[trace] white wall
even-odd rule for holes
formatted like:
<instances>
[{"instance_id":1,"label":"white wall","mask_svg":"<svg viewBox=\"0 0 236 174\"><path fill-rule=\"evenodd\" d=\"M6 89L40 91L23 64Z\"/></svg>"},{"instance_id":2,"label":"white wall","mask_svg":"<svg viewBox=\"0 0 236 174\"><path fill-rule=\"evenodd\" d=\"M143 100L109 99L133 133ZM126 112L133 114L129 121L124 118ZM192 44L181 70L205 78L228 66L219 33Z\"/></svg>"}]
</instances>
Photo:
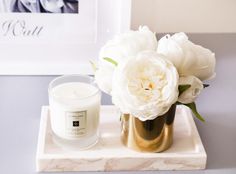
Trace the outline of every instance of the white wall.
<instances>
[{"instance_id":1,"label":"white wall","mask_svg":"<svg viewBox=\"0 0 236 174\"><path fill-rule=\"evenodd\" d=\"M228 33L232 32L236 32L236 0L133 0L132 9L132 18L131 25L132 29L137 29L139 25L148 25L153 31L162 32L176 32L180 31L189 32L210 32L214 33L221 32Z\"/></svg>"}]
</instances>

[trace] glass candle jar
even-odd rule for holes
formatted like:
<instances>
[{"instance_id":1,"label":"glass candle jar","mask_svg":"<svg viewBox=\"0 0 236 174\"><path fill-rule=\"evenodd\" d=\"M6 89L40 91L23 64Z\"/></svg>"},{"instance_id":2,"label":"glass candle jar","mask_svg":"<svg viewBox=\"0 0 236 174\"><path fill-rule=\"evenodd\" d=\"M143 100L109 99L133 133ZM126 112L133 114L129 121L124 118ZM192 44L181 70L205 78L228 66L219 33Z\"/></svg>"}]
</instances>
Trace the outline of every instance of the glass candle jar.
<instances>
[{"instance_id":1,"label":"glass candle jar","mask_svg":"<svg viewBox=\"0 0 236 174\"><path fill-rule=\"evenodd\" d=\"M83 75L70 75L66 76L62 76L55 79L49 84L49 103L50 107L51 129L52 127L54 141L58 144L66 148L79 149L85 149L90 147L95 144L98 140L99 134L98 130L99 122L99 115L100 109L101 93L94 82L94 78L89 76Z\"/></svg>"}]
</instances>

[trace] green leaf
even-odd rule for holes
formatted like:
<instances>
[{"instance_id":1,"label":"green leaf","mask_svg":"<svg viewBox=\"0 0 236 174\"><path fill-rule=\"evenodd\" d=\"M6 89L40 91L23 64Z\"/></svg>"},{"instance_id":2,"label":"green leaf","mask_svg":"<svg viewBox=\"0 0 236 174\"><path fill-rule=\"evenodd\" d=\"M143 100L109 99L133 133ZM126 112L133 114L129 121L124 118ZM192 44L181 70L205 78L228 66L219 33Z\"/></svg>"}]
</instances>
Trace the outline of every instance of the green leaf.
<instances>
[{"instance_id":1,"label":"green leaf","mask_svg":"<svg viewBox=\"0 0 236 174\"><path fill-rule=\"evenodd\" d=\"M209 84L203 84L203 87L206 88L210 86Z\"/></svg>"},{"instance_id":2,"label":"green leaf","mask_svg":"<svg viewBox=\"0 0 236 174\"><path fill-rule=\"evenodd\" d=\"M98 70L97 69L97 68L96 64L92 61L91 60L89 61L94 71Z\"/></svg>"},{"instance_id":3,"label":"green leaf","mask_svg":"<svg viewBox=\"0 0 236 174\"><path fill-rule=\"evenodd\" d=\"M182 105L184 104L178 101L174 104L178 105Z\"/></svg>"},{"instance_id":4,"label":"green leaf","mask_svg":"<svg viewBox=\"0 0 236 174\"><path fill-rule=\"evenodd\" d=\"M184 105L190 108L195 116L200 120L203 122L205 122L205 119L198 113L195 102L192 103L186 104L184 104Z\"/></svg>"},{"instance_id":5,"label":"green leaf","mask_svg":"<svg viewBox=\"0 0 236 174\"><path fill-rule=\"evenodd\" d=\"M114 60L113 59L108 57L104 57L103 59L111 63L116 66L119 64Z\"/></svg>"},{"instance_id":6,"label":"green leaf","mask_svg":"<svg viewBox=\"0 0 236 174\"><path fill-rule=\"evenodd\" d=\"M179 85L178 88L179 92L179 96L185 91L191 87L191 85L189 84L185 84L187 85Z\"/></svg>"}]
</instances>

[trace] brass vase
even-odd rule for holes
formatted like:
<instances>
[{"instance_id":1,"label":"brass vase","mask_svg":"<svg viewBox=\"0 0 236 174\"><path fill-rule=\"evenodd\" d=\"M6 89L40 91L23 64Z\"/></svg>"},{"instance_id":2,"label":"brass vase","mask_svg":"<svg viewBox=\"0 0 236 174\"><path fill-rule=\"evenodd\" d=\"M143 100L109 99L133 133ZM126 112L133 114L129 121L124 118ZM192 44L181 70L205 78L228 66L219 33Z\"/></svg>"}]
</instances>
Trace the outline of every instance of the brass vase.
<instances>
[{"instance_id":1,"label":"brass vase","mask_svg":"<svg viewBox=\"0 0 236 174\"><path fill-rule=\"evenodd\" d=\"M124 145L125 145L129 148L133 149L137 151L146 152L161 152L167 149L172 145L173 139L173 126L176 108L176 107L175 103L169 110L168 112L161 116L159 116L153 120L141 121L137 118L129 114L122 114L121 119L121 139Z\"/></svg>"}]
</instances>

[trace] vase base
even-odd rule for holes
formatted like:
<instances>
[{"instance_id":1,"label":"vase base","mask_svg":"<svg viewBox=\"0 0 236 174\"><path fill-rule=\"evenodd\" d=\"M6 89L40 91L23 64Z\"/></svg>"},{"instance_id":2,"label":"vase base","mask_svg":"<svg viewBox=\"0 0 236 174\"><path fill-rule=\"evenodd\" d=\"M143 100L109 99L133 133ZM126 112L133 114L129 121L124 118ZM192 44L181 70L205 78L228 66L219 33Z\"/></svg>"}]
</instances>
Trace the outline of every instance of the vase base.
<instances>
[{"instance_id":1,"label":"vase base","mask_svg":"<svg viewBox=\"0 0 236 174\"><path fill-rule=\"evenodd\" d=\"M161 152L166 150L172 145L173 139L173 129L175 113L176 109L176 104L172 105L168 112L161 116L159 116L152 120L142 121L135 117L129 114L122 114L121 119L121 139L124 145L134 150L142 152Z\"/></svg>"},{"instance_id":2,"label":"vase base","mask_svg":"<svg viewBox=\"0 0 236 174\"><path fill-rule=\"evenodd\" d=\"M150 152L157 153L162 152L170 148L173 142L173 127L171 124L171 126L164 128L166 129L165 132L172 132L167 134L169 135L167 136L163 136L161 142L159 144L154 141L152 144L148 144L151 143L146 141L147 140L141 140L137 145L136 141L134 141L130 139L128 139L128 136L122 135L121 136L121 140L124 145L130 149L132 149L136 151L143 152Z\"/></svg>"}]
</instances>

